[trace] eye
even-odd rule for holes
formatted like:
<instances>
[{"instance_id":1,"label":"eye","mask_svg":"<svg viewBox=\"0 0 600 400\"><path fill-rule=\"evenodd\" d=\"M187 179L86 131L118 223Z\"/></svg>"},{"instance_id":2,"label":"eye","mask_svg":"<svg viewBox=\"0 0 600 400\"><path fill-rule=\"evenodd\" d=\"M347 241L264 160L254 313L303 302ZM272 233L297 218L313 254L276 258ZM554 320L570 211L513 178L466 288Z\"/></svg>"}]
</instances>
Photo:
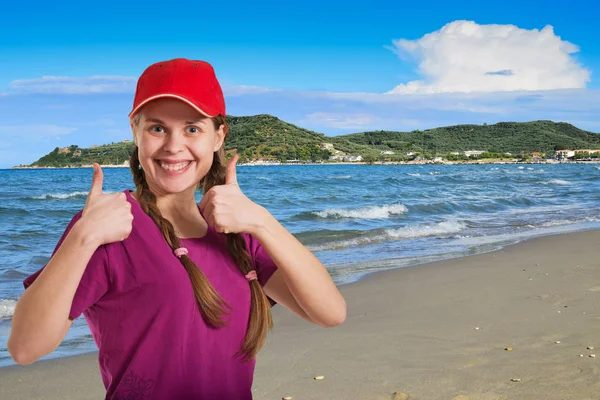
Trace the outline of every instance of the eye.
<instances>
[{"instance_id":1,"label":"eye","mask_svg":"<svg viewBox=\"0 0 600 400\"><path fill-rule=\"evenodd\" d=\"M149 130L154 133L162 133L164 132L164 128L162 126L158 125L154 125L150 127Z\"/></svg>"},{"instance_id":2,"label":"eye","mask_svg":"<svg viewBox=\"0 0 600 400\"><path fill-rule=\"evenodd\" d=\"M194 126L191 126L187 128L187 133L192 134L196 134L200 133L200 129L198 127Z\"/></svg>"}]
</instances>

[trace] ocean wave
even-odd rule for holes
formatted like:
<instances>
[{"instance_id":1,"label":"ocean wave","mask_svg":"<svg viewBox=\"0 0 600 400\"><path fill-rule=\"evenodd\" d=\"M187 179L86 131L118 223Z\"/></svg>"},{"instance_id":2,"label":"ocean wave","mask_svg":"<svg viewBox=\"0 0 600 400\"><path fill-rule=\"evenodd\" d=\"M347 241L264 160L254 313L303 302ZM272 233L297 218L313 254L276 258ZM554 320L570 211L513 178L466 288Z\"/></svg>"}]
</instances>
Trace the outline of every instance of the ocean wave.
<instances>
[{"instance_id":1,"label":"ocean wave","mask_svg":"<svg viewBox=\"0 0 600 400\"><path fill-rule=\"evenodd\" d=\"M78 192L67 193L63 193L45 194L38 196L31 196L23 198L25 200L43 200L66 199L86 199L89 193L87 192L76 191ZM104 194L108 194L108 192L104 192Z\"/></svg>"},{"instance_id":2,"label":"ocean wave","mask_svg":"<svg viewBox=\"0 0 600 400\"><path fill-rule=\"evenodd\" d=\"M331 179L351 179L352 176L350 175L345 175L343 176L329 176L326 178Z\"/></svg>"},{"instance_id":3,"label":"ocean wave","mask_svg":"<svg viewBox=\"0 0 600 400\"><path fill-rule=\"evenodd\" d=\"M420 177L422 175L419 173L407 173L408 176L416 177Z\"/></svg>"},{"instance_id":4,"label":"ocean wave","mask_svg":"<svg viewBox=\"0 0 600 400\"><path fill-rule=\"evenodd\" d=\"M344 218L353 219L382 219L389 218L394 215L399 215L407 213L408 211L407 207L402 204L389 204L391 205L375 206L370 206L354 209L333 208L320 211L313 211L312 214L324 219L340 219Z\"/></svg>"},{"instance_id":5,"label":"ocean wave","mask_svg":"<svg viewBox=\"0 0 600 400\"><path fill-rule=\"evenodd\" d=\"M552 179L554 180L540 182L542 183L540 184L549 185L569 185L572 183L570 182L565 180L557 179Z\"/></svg>"},{"instance_id":6,"label":"ocean wave","mask_svg":"<svg viewBox=\"0 0 600 400\"><path fill-rule=\"evenodd\" d=\"M411 239L437 236L441 236L458 233L466 228L466 224L459 221L444 221L439 223L405 226L400 228L380 229L362 232L355 231L359 236L328 242L321 240L320 244L306 245L312 251L318 251L337 250L350 247L363 246L377 243L393 241L405 239ZM313 237L316 243L317 236Z\"/></svg>"},{"instance_id":7,"label":"ocean wave","mask_svg":"<svg viewBox=\"0 0 600 400\"><path fill-rule=\"evenodd\" d=\"M529 225L529 227L549 227L578 224L593 222L599 222L600 220L599 218L589 217L581 219L568 219L554 220L546 222L536 226Z\"/></svg>"},{"instance_id":8,"label":"ocean wave","mask_svg":"<svg viewBox=\"0 0 600 400\"><path fill-rule=\"evenodd\" d=\"M10 318L13 316L17 301L13 299L0 299L0 318Z\"/></svg>"},{"instance_id":9,"label":"ocean wave","mask_svg":"<svg viewBox=\"0 0 600 400\"><path fill-rule=\"evenodd\" d=\"M31 213L29 211L21 208L1 207L0 208L0 216L3 215L7 215L12 217L19 216L27 216Z\"/></svg>"}]
</instances>

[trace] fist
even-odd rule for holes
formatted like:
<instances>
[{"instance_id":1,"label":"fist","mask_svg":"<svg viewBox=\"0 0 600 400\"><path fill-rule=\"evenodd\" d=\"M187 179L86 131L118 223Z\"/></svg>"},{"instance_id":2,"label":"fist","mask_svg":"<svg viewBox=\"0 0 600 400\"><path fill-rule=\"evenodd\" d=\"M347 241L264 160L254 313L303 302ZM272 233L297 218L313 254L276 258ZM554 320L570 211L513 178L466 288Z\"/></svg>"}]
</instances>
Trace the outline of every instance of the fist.
<instances>
[{"instance_id":1,"label":"fist","mask_svg":"<svg viewBox=\"0 0 600 400\"><path fill-rule=\"evenodd\" d=\"M86 226L86 231L95 244L99 246L110 243L124 240L131 234L133 217L131 211L131 205L127 200L125 193L102 194L103 178L103 173L99 165L94 164L94 172L92 180L92 184L82 214L81 222Z\"/></svg>"},{"instance_id":2,"label":"fist","mask_svg":"<svg viewBox=\"0 0 600 400\"><path fill-rule=\"evenodd\" d=\"M260 226L264 217L263 209L243 194L238 184L236 174L236 164L238 157L236 154L227 165L226 180L225 184L212 187L203 197L199 205L202 212L209 225L213 226L218 233L240 233L244 232L251 233Z\"/></svg>"}]
</instances>

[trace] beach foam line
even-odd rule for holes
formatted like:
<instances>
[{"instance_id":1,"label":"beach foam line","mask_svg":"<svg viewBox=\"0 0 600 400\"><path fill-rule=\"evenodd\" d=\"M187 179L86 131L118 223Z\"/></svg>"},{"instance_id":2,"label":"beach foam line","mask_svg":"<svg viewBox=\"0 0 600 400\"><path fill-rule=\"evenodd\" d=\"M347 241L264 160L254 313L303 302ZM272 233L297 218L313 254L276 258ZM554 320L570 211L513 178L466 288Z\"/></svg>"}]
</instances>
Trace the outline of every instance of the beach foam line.
<instances>
[{"instance_id":1,"label":"beach foam line","mask_svg":"<svg viewBox=\"0 0 600 400\"><path fill-rule=\"evenodd\" d=\"M79 198L84 199L88 197L88 192L76 191L77 192L65 193L49 193L38 196L33 196L25 197L22 199L31 200L45 200L62 199L66 199ZM109 194L114 192L103 191L104 194Z\"/></svg>"},{"instance_id":2,"label":"beach foam line","mask_svg":"<svg viewBox=\"0 0 600 400\"><path fill-rule=\"evenodd\" d=\"M322 211L314 211L310 214L326 219L340 219L344 218L355 219L382 219L389 218L394 215L400 215L408 212L408 208L402 204L389 204L391 205L375 206L369 206L356 209L350 209L336 208L326 209Z\"/></svg>"},{"instance_id":3,"label":"beach foam line","mask_svg":"<svg viewBox=\"0 0 600 400\"><path fill-rule=\"evenodd\" d=\"M351 247L368 245L377 243L395 241L405 239L412 239L436 236L441 236L458 233L467 227L464 222L456 221L445 221L437 223L404 226L400 228L384 229L377 229L361 233L360 236L318 244L310 245L306 246L312 251L318 251L337 250Z\"/></svg>"},{"instance_id":4,"label":"beach foam line","mask_svg":"<svg viewBox=\"0 0 600 400\"><path fill-rule=\"evenodd\" d=\"M13 316L17 301L13 299L0 299L0 318L10 318Z\"/></svg>"}]
</instances>

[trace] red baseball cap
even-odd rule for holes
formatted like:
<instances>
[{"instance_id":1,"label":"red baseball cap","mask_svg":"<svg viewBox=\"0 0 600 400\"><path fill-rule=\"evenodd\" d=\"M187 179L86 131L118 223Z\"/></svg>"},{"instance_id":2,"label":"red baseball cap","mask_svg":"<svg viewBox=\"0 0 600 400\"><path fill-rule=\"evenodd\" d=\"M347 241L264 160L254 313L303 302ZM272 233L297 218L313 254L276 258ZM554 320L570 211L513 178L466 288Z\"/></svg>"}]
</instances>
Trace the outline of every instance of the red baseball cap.
<instances>
[{"instance_id":1,"label":"red baseball cap","mask_svg":"<svg viewBox=\"0 0 600 400\"><path fill-rule=\"evenodd\" d=\"M205 61L178 58L159 62L149 66L138 79L132 111L128 114L131 119L146 103L159 98L175 98L185 102L207 117L214 117L220 114L226 116L225 102L222 89L216 77L213 67Z\"/></svg>"}]
</instances>

